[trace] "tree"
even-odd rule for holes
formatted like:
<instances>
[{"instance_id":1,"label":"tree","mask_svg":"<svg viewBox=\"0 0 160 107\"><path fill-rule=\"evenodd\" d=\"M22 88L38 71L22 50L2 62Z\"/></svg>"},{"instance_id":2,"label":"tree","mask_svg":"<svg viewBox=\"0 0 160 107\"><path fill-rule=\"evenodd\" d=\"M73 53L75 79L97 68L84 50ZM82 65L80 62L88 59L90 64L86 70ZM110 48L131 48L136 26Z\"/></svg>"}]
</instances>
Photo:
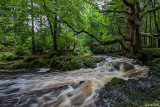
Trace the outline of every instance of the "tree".
<instances>
[{"instance_id":1,"label":"tree","mask_svg":"<svg viewBox=\"0 0 160 107\"><path fill-rule=\"evenodd\" d=\"M106 8L102 10L98 10L102 13L106 14L113 13L118 13L115 15L122 14L123 14L125 18L123 19L125 20L131 25L129 26L130 32L130 40L129 40L132 53L134 54L138 52L140 47L140 36L143 35L143 36L148 35L140 31L141 23L142 20L144 16L148 13L154 12L159 9L160 9L160 5L159 4L152 9L149 9L147 8L151 2L151 0L148 0L147 4L145 4L144 3L143 1L137 0L133 0L129 2L126 0L118 1L120 0L112 0L114 1L110 1L110 2L105 4L106 6ZM140 3L143 3L143 4L143 5L140 6ZM122 8L118 5L120 5L124 8ZM111 5L113 6L110 6Z\"/></svg>"}]
</instances>

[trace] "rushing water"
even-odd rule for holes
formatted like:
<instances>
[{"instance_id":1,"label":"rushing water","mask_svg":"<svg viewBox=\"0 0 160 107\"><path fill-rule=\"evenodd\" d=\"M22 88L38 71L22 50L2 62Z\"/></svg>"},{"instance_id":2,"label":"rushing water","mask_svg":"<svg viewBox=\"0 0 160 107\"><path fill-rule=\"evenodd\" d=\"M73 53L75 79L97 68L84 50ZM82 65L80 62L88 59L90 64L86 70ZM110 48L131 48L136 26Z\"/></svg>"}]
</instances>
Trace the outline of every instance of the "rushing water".
<instances>
[{"instance_id":1,"label":"rushing water","mask_svg":"<svg viewBox=\"0 0 160 107\"><path fill-rule=\"evenodd\" d=\"M38 74L30 73L15 75L5 76L7 75L1 75L0 78L0 107L71 107L75 106L88 107L94 107L96 98L98 96L98 92L101 87L106 83L110 81L112 78L117 77L121 78L126 79L130 78L137 79L140 77L145 77L147 76L148 68L144 66L140 65L142 64L136 60L124 58L118 58L106 56L102 56L106 58L106 61L99 63L96 68L92 69L81 69L67 72L55 73L56 72L51 73L40 73ZM46 71L42 69L42 72Z\"/></svg>"}]
</instances>

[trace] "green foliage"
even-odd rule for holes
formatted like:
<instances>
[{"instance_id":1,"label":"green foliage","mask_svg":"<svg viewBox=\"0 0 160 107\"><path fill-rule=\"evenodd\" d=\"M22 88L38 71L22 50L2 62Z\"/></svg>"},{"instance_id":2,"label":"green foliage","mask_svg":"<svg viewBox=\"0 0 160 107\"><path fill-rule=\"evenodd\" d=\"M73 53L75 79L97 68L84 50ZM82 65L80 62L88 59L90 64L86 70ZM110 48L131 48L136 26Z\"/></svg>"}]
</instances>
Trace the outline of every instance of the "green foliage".
<instances>
[{"instance_id":1,"label":"green foliage","mask_svg":"<svg viewBox=\"0 0 160 107\"><path fill-rule=\"evenodd\" d=\"M32 42L34 42L35 49L35 53L41 54L47 52L52 55L56 55L57 53L53 48L54 41L53 41L55 34L54 30L57 32L56 37L58 49L60 51L72 51L75 47L75 51L83 53L85 52L89 53L93 52L95 53L110 52L114 52L118 50L121 50L119 44L109 45L111 46L105 46L99 45L101 41L103 43L109 41L126 38L130 38L130 32L128 24L123 24L127 22L122 11L122 13L111 12L107 12L103 14L99 12L100 7L97 4L101 2L107 3L103 6L103 11L112 10L123 11L127 11L128 7L122 2L124 1L116 0L105 1L99 0L95 1L95 0L88 1L80 0L70 0L66 1L60 0L53 1L47 0L36 0L32 1L26 0L21 1L15 0L9 0L7 1L1 1L2 5L0 8L1 13L0 18L0 51L7 51L14 50L13 54L20 56L26 53L31 53L32 49ZM140 26L140 30L146 29L146 32L156 33L156 29L153 23L155 19L152 13L151 16L151 23L146 23L149 18L147 14L142 20L142 26ZM140 5L141 10L147 2L144 0L136 0ZM143 10L141 14L153 8L150 4ZM130 50L128 42L122 41L125 46ZM158 0L155 0L155 6L158 6L159 4ZM58 16L57 22L55 22L55 14L59 15ZM121 32L123 36L119 33L118 27L121 28ZM89 33L78 33L84 30ZM156 10L156 16L159 16L159 12ZM146 45L141 44L141 46L143 49ZM34 24L34 29L32 29L32 21ZM134 3L133 0L129 1L129 3ZM52 24L48 24L49 19ZM57 23L57 28L55 28L55 23ZM105 6L109 3L114 4ZM157 17L157 22L160 21ZM52 36L51 30L54 34ZM146 42L150 42L147 39ZM35 5L30 5L33 3ZM149 28L151 24L151 28Z\"/></svg>"},{"instance_id":2,"label":"green foliage","mask_svg":"<svg viewBox=\"0 0 160 107\"><path fill-rule=\"evenodd\" d=\"M0 45L0 52L4 51L5 50L5 46L1 44Z\"/></svg>"},{"instance_id":3,"label":"green foliage","mask_svg":"<svg viewBox=\"0 0 160 107\"><path fill-rule=\"evenodd\" d=\"M18 55L16 56L21 56L25 54L25 52L24 47L20 46L16 46L13 52L13 54Z\"/></svg>"},{"instance_id":4,"label":"green foliage","mask_svg":"<svg viewBox=\"0 0 160 107\"><path fill-rule=\"evenodd\" d=\"M19 58L20 57L14 54L3 53L1 57L0 56L0 60L6 60L10 61L15 60Z\"/></svg>"},{"instance_id":5,"label":"green foliage","mask_svg":"<svg viewBox=\"0 0 160 107\"><path fill-rule=\"evenodd\" d=\"M76 48L75 51L77 52L86 53L90 53L91 51L89 47L79 47L81 48Z\"/></svg>"},{"instance_id":6,"label":"green foliage","mask_svg":"<svg viewBox=\"0 0 160 107\"><path fill-rule=\"evenodd\" d=\"M57 55L57 51L51 49L51 51L50 49L48 53L52 56Z\"/></svg>"}]
</instances>

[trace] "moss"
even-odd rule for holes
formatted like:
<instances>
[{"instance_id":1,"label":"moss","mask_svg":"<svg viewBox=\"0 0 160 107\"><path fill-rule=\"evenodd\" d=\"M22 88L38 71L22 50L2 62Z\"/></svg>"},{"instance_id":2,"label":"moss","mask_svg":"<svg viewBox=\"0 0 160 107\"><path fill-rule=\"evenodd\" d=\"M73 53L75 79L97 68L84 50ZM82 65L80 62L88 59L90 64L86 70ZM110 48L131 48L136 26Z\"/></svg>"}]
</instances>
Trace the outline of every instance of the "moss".
<instances>
[{"instance_id":1,"label":"moss","mask_svg":"<svg viewBox=\"0 0 160 107\"><path fill-rule=\"evenodd\" d=\"M119 86L125 84L126 80L119 78L113 78L109 83L106 88L106 91L112 90L117 88Z\"/></svg>"},{"instance_id":2,"label":"moss","mask_svg":"<svg viewBox=\"0 0 160 107\"><path fill-rule=\"evenodd\" d=\"M25 62L30 62L36 60L34 59L38 59L36 57L32 56L27 56L22 60Z\"/></svg>"},{"instance_id":3,"label":"moss","mask_svg":"<svg viewBox=\"0 0 160 107\"><path fill-rule=\"evenodd\" d=\"M25 60L17 62L14 63L9 66L10 69L17 69L30 68L35 68L48 67L48 60L46 59L41 58L37 58L31 59L33 58L29 59L31 58L26 58Z\"/></svg>"},{"instance_id":4,"label":"moss","mask_svg":"<svg viewBox=\"0 0 160 107\"><path fill-rule=\"evenodd\" d=\"M152 93L154 95L160 95L160 90L152 90L151 94Z\"/></svg>"},{"instance_id":5,"label":"moss","mask_svg":"<svg viewBox=\"0 0 160 107\"><path fill-rule=\"evenodd\" d=\"M78 60L77 62L74 58L73 60L71 60L63 64L63 66L61 70L65 71L66 70L72 70L79 69L80 68L80 64L78 62Z\"/></svg>"},{"instance_id":6,"label":"moss","mask_svg":"<svg viewBox=\"0 0 160 107\"><path fill-rule=\"evenodd\" d=\"M96 63L98 63L102 61L105 61L105 58L103 57L93 57L93 61Z\"/></svg>"},{"instance_id":7,"label":"moss","mask_svg":"<svg viewBox=\"0 0 160 107\"><path fill-rule=\"evenodd\" d=\"M51 62L50 66L52 69L63 70L61 71L70 70L79 69L80 68L80 64L79 64L77 59L72 56L63 56L59 57L54 57Z\"/></svg>"},{"instance_id":8,"label":"moss","mask_svg":"<svg viewBox=\"0 0 160 107\"><path fill-rule=\"evenodd\" d=\"M144 107L137 102L138 101L130 101L129 105L128 103L127 105L125 101L123 101L118 103L114 106L117 107Z\"/></svg>"},{"instance_id":9,"label":"moss","mask_svg":"<svg viewBox=\"0 0 160 107\"><path fill-rule=\"evenodd\" d=\"M84 64L86 68L91 68L95 67L95 64L99 62L104 61L105 59L100 57L96 58L98 57L85 56L81 56L67 55L68 56L53 57L51 61L50 66L52 69L63 70L61 71L72 70L79 69L81 67L81 63L85 63Z\"/></svg>"},{"instance_id":10,"label":"moss","mask_svg":"<svg viewBox=\"0 0 160 107\"><path fill-rule=\"evenodd\" d=\"M32 68L33 68L50 67L51 69L65 71L69 70L73 70L81 68L81 63L84 63L86 68L91 68L95 67L96 63L106 60L104 58L100 57L83 56L75 56L71 54L69 54L65 56L58 56L60 57L54 56L51 60L51 58L44 57L40 58L32 56L27 56L23 58L25 59L17 61L16 61L9 64L5 64L5 68L15 69ZM0 68L4 68L3 63L0 63ZM6 66L7 65L9 66Z\"/></svg>"},{"instance_id":11,"label":"moss","mask_svg":"<svg viewBox=\"0 0 160 107\"><path fill-rule=\"evenodd\" d=\"M49 64L50 60L42 58L37 58L39 59L36 59L32 62L36 65L34 67L38 68L45 67L49 67Z\"/></svg>"},{"instance_id":12,"label":"moss","mask_svg":"<svg viewBox=\"0 0 160 107\"><path fill-rule=\"evenodd\" d=\"M92 59L91 58L87 58L84 60L84 65L85 63L86 67L90 68L89 67L93 68L94 67L94 63Z\"/></svg>"},{"instance_id":13,"label":"moss","mask_svg":"<svg viewBox=\"0 0 160 107\"><path fill-rule=\"evenodd\" d=\"M110 83L113 85L119 84L120 85L125 83L126 81L126 80L119 78L113 78Z\"/></svg>"},{"instance_id":14,"label":"moss","mask_svg":"<svg viewBox=\"0 0 160 107\"><path fill-rule=\"evenodd\" d=\"M36 65L32 62L28 62L18 61L20 62L16 62L12 64L11 64L10 68L13 69L19 69L28 68L32 68Z\"/></svg>"},{"instance_id":15,"label":"moss","mask_svg":"<svg viewBox=\"0 0 160 107\"><path fill-rule=\"evenodd\" d=\"M10 65L20 60L11 61L3 60L4 61L0 61L0 69L10 68L9 67Z\"/></svg>"}]
</instances>

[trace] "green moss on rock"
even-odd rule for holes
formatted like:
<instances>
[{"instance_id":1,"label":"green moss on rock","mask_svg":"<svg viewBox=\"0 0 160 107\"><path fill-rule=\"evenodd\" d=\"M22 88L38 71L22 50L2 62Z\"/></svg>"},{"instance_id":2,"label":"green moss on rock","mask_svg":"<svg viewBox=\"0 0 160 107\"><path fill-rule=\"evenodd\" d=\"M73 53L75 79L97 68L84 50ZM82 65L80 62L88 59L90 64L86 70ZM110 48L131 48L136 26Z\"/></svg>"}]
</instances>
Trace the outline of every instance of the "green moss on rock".
<instances>
[{"instance_id":1,"label":"green moss on rock","mask_svg":"<svg viewBox=\"0 0 160 107\"><path fill-rule=\"evenodd\" d=\"M36 57L32 56L27 56L22 60L25 62L30 62L36 60L34 59L38 59Z\"/></svg>"},{"instance_id":2,"label":"green moss on rock","mask_svg":"<svg viewBox=\"0 0 160 107\"><path fill-rule=\"evenodd\" d=\"M76 56L68 54L69 55L63 56L55 56L51 58L42 57L26 56L25 58L25 55L23 60L16 61L10 64L5 64L3 67L3 64L0 64L0 68L6 68L15 69L19 69L28 68L26 69L33 68L37 68L48 67L54 70L62 71L75 70L81 68L81 64L83 63L84 64L84 68L92 68L96 67L96 63L100 62L105 60L105 58L99 57L83 56L78 55ZM7 65L9 66L6 66Z\"/></svg>"},{"instance_id":3,"label":"green moss on rock","mask_svg":"<svg viewBox=\"0 0 160 107\"><path fill-rule=\"evenodd\" d=\"M99 57L83 56L79 56L69 55L67 56L53 57L51 61L50 66L52 69L55 69L63 71L69 70L73 70L81 68L81 64L83 63L85 68L92 68L96 67L96 63L100 62L105 60L105 58Z\"/></svg>"}]
</instances>

